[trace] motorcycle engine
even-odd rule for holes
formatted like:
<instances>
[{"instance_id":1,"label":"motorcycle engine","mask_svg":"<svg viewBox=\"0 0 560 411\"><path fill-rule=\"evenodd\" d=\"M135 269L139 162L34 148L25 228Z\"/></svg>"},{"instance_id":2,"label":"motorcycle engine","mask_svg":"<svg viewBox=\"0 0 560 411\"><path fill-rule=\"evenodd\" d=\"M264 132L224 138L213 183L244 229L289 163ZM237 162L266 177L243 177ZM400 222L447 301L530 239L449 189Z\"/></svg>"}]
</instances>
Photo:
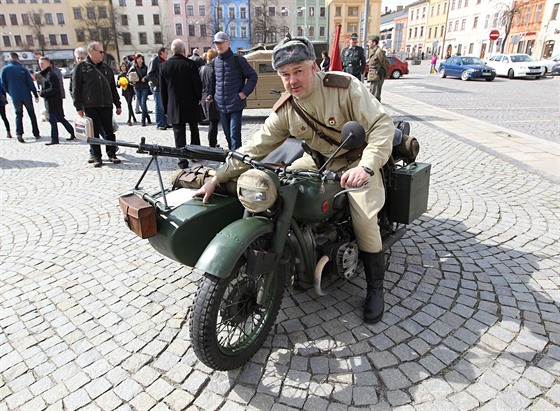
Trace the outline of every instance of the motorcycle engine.
<instances>
[{"instance_id":1,"label":"motorcycle engine","mask_svg":"<svg viewBox=\"0 0 560 411\"><path fill-rule=\"evenodd\" d=\"M358 271L359 253L357 242L355 240L349 241L340 241L336 242L331 240L326 236L319 236L316 238L317 250L320 253L319 258L324 255L328 256L330 261L324 270L347 280L357 275Z\"/></svg>"}]
</instances>

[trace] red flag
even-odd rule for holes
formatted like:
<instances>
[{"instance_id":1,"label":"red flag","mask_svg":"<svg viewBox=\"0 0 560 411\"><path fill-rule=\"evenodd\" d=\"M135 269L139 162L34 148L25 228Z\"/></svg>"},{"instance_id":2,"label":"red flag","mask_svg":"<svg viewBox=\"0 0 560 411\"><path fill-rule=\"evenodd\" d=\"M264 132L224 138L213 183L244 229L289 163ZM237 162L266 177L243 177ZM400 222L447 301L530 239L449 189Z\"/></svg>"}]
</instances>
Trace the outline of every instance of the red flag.
<instances>
[{"instance_id":1,"label":"red flag","mask_svg":"<svg viewBox=\"0 0 560 411\"><path fill-rule=\"evenodd\" d=\"M330 64L329 71L342 71L341 53L339 45L341 29L341 24L338 24L336 28L335 34L332 45L331 50L331 59Z\"/></svg>"}]
</instances>

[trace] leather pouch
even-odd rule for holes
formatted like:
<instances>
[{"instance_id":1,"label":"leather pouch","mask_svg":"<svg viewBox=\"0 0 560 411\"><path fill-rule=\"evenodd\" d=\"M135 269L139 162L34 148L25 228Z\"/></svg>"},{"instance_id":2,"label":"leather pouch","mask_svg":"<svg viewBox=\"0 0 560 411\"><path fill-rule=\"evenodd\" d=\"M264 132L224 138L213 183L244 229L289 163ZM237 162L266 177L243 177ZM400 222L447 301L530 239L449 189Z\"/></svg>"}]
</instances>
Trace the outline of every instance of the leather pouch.
<instances>
[{"instance_id":1,"label":"leather pouch","mask_svg":"<svg viewBox=\"0 0 560 411\"><path fill-rule=\"evenodd\" d=\"M154 207L134 193L130 193L119 197L119 204L122 210L124 219L125 222L131 231L141 238L145 239L157 235L157 222L156 211Z\"/></svg>"}]
</instances>

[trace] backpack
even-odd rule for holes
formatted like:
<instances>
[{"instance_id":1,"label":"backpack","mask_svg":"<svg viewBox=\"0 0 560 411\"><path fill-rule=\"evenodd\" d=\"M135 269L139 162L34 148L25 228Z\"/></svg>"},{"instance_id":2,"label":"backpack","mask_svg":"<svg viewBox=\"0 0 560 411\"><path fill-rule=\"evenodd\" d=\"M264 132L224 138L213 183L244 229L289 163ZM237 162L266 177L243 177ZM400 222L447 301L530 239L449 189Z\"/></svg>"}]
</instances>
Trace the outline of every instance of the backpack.
<instances>
[{"instance_id":1,"label":"backpack","mask_svg":"<svg viewBox=\"0 0 560 411\"><path fill-rule=\"evenodd\" d=\"M381 51L379 54L379 61L381 69L384 71L384 75L383 76L384 78L388 76L390 69L390 63L387 57L386 56L384 51Z\"/></svg>"}]
</instances>

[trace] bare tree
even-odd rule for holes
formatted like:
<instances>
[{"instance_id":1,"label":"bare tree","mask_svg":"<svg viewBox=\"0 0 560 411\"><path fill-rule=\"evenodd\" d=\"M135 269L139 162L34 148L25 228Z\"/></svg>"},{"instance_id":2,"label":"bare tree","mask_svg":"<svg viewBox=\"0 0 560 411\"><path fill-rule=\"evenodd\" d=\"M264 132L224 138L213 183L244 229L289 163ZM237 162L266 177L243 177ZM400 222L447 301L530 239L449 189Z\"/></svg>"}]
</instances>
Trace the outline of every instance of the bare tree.
<instances>
[{"instance_id":1,"label":"bare tree","mask_svg":"<svg viewBox=\"0 0 560 411\"><path fill-rule=\"evenodd\" d=\"M524 9L534 3L536 3L539 1L531 0L516 0L509 4L502 4L503 7L498 19L499 23L503 26L505 31L503 39L501 46L501 53L505 52L504 51L507 40L512 28L516 23L519 18L521 18L521 15Z\"/></svg>"},{"instance_id":2,"label":"bare tree","mask_svg":"<svg viewBox=\"0 0 560 411\"><path fill-rule=\"evenodd\" d=\"M273 43L277 43L279 36L285 31L286 23L286 17L281 15L281 11L276 0L255 0L251 2L252 11L250 20L250 24L252 28L251 35L251 43L256 44L261 43L266 44Z\"/></svg>"},{"instance_id":3,"label":"bare tree","mask_svg":"<svg viewBox=\"0 0 560 411\"><path fill-rule=\"evenodd\" d=\"M41 9L37 10L30 10L28 13L29 23L31 30L32 35L37 39L38 47L36 48L40 51L41 55L45 55L47 48L47 40L45 36L45 30L46 24L44 11Z\"/></svg>"}]
</instances>

